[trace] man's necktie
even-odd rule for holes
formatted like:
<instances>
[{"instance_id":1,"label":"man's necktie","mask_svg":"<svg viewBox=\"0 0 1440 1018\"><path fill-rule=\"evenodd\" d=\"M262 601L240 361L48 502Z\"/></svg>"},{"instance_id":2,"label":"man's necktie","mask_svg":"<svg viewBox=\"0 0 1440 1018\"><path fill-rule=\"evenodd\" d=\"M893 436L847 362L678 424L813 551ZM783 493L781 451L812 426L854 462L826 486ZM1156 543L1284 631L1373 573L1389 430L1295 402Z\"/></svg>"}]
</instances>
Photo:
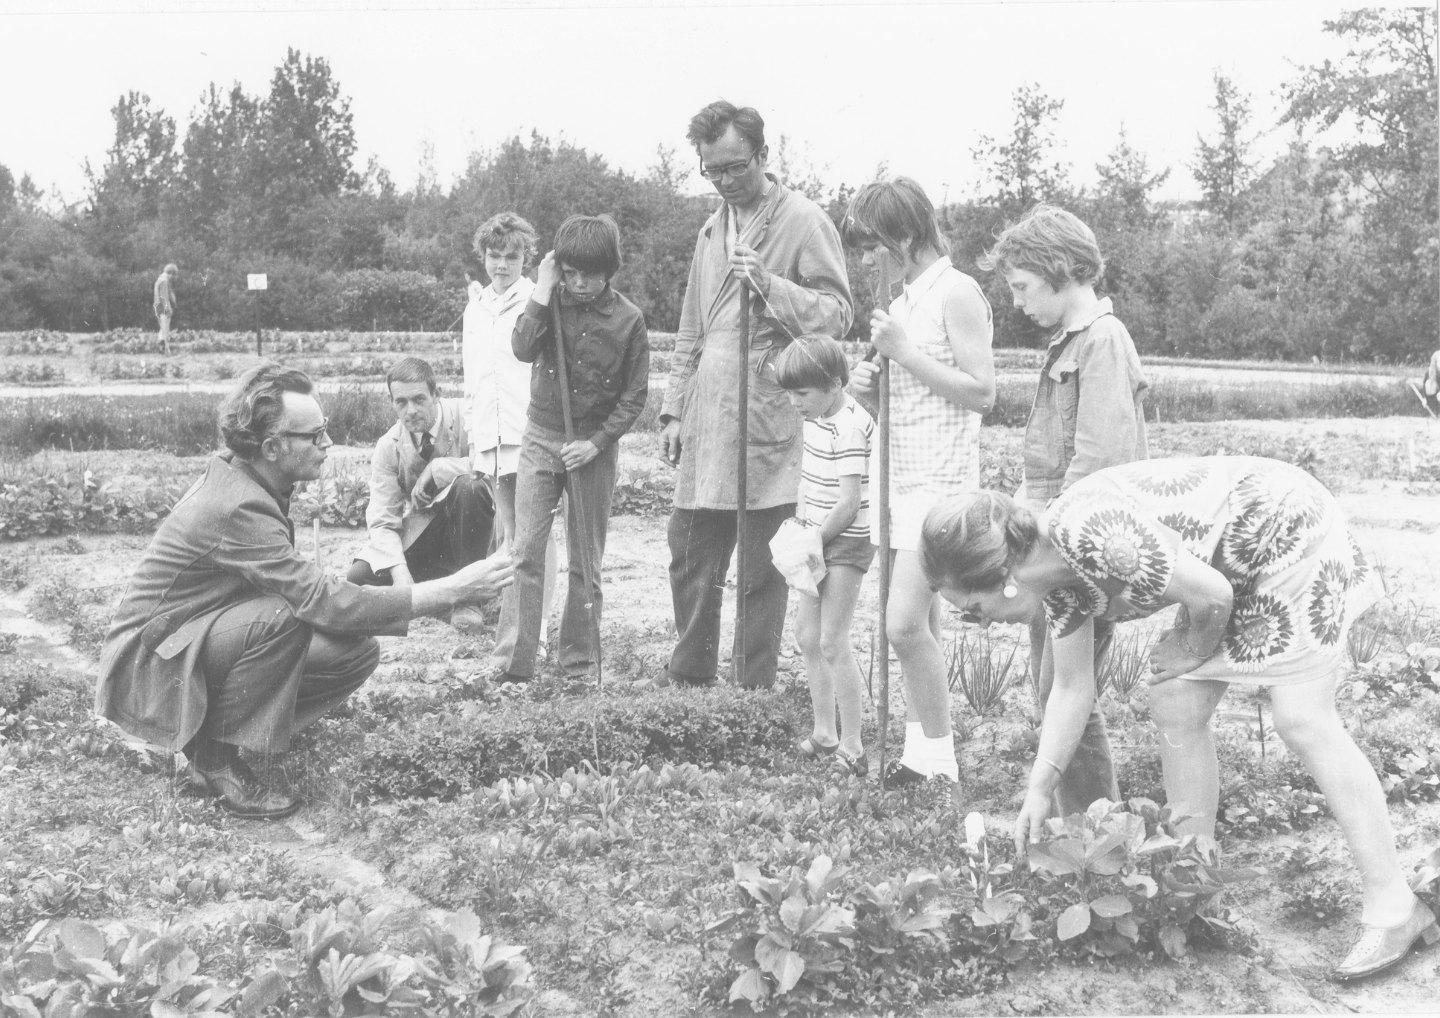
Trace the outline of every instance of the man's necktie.
<instances>
[{"instance_id":1,"label":"man's necktie","mask_svg":"<svg viewBox=\"0 0 1440 1018\"><path fill-rule=\"evenodd\" d=\"M434 444L433 439L430 433L426 430L421 437L419 451L420 458L426 463L430 462L434 455Z\"/></svg>"}]
</instances>

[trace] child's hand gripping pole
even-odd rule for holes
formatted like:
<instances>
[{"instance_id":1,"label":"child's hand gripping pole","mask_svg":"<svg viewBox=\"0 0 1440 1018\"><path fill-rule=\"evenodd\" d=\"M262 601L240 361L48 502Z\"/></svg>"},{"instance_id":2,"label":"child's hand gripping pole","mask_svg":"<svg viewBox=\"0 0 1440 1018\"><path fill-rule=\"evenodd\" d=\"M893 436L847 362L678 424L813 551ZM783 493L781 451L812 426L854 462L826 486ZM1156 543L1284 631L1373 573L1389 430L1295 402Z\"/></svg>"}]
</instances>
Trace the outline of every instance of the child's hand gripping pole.
<instances>
[{"instance_id":1,"label":"child's hand gripping pole","mask_svg":"<svg viewBox=\"0 0 1440 1018\"><path fill-rule=\"evenodd\" d=\"M589 525L587 508L577 486L571 484L571 470L566 470L566 487L570 500L570 511L576 514L577 531L582 537L568 553L578 555L586 598L586 609L589 616L592 651L597 677L597 688L603 687L603 661L599 625L593 593L593 589L598 580L594 573L589 536L592 532ZM562 416L567 446L575 441L568 374L568 365L564 343L560 301L561 286L557 283L551 295L549 310L556 362L557 380L560 389Z\"/></svg>"}]
</instances>

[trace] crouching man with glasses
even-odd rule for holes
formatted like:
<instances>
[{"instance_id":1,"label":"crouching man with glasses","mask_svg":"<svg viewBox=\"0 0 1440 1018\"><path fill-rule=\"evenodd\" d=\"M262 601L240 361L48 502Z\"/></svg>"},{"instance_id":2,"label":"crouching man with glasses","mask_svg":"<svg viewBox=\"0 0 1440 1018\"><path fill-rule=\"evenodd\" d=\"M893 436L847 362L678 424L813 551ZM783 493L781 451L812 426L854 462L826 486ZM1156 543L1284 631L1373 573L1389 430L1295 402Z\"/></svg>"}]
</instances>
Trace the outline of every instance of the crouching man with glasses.
<instances>
[{"instance_id":1,"label":"crouching man with glasses","mask_svg":"<svg viewBox=\"0 0 1440 1018\"><path fill-rule=\"evenodd\" d=\"M287 748L292 733L311 722L363 684L379 664L376 635L405 635L410 619L493 598L512 581L512 567L506 554L465 565L452 575L407 586L360 586L330 577L296 551L288 508L294 484L319 478L330 444L322 411L306 374L268 362L247 373L219 410L219 431L225 447L159 526L117 610L101 656L95 711L137 738L187 755L193 780L234 816L249 819L278 819L298 809L299 799L272 787L241 758L240 750L268 757Z\"/></svg>"}]
</instances>

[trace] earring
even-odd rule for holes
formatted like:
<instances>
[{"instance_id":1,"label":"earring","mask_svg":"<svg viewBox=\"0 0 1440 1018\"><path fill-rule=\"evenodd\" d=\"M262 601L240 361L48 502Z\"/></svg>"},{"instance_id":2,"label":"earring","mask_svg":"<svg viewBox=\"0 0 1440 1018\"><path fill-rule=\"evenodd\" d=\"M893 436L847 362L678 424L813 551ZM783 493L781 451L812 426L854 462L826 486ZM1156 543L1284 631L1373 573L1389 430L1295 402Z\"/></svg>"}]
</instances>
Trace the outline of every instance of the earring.
<instances>
[{"instance_id":1,"label":"earring","mask_svg":"<svg viewBox=\"0 0 1440 1018\"><path fill-rule=\"evenodd\" d=\"M1007 581L1002 590L1003 596L1008 599L1012 599L1018 595L1018 589L1013 581Z\"/></svg>"}]
</instances>

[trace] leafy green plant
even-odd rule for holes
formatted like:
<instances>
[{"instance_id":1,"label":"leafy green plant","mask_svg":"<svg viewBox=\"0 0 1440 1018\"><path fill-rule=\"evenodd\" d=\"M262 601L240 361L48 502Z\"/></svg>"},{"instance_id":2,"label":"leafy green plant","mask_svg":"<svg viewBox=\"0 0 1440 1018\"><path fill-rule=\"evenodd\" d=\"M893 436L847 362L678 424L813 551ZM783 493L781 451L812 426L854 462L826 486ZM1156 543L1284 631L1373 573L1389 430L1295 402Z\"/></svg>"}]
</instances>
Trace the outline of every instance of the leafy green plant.
<instances>
[{"instance_id":1,"label":"leafy green plant","mask_svg":"<svg viewBox=\"0 0 1440 1018\"><path fill-rule=\"evenodd\" d=\"M755 925L732 942L728 955L743 968L729 988L728 1002L744 1001L756 1012L781 999L814 1009L833 999L833 976L843 970L846 958L854 947L855 910L833 901L846 870L822 854L804 868L794 867L782 878L765 877L753 863L736 863L735 880L748 899L746 912Z\"/></svg>"},{"instance_id":2,"label":"leafy green plant","mask_svg":"<svg viewBox=\"0 0 1440 1018\"><path fill-rule=\"evenodd\" d=\"M1147 800L1131 800L1131 809L1100 799L1084 813L1047 821L1048 836L1028 851L1029 867L1042 878L1040 893L1054 918L1057 941L1106 958L1148 946L1174 959L1186 955L1194 935L1230 929L1230 921L1218 912L1219 900L1231 885L1257 877L1255 871L1221 867L1218 846L1210 839L1194 835L1176 836L1168 811Z\"/></svg>"},{"instance_id":3,"label":"leafy green plant","mask_svg":"<svg viewBox=\"0 0 1440 1018\"><path fill-rule=\"evenodd\" d=\"M1311 874L1284 886L1280 905L1287 916L1317 923L1331 923L1346 913L1353 899L1353 895L1342 883L1332 878Z\"/></svg>"}]
</instances>

